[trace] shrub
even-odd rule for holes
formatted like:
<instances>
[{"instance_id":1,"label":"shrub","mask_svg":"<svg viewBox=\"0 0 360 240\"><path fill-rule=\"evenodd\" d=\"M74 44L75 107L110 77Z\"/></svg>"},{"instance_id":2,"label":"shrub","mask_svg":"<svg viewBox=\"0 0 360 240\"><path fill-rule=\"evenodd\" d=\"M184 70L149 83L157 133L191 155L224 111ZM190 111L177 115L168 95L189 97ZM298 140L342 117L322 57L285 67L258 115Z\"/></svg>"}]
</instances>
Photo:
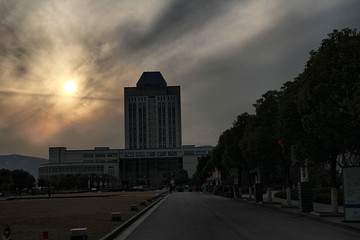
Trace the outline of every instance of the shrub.
<instances>
[{"instance_id":1,"label":"shrub","mask_svg":"<svg viewBox=\"0 0 360 240\"><path fill-rule=\"evenodd\" d=\"M294 200L298 200L298 190L297 188L293 188L292 190L291 188L291 199ZM280 191L278 192L277 192L273 195L276 197L285 199L286 197L286 191Z\"/></svg>"},{"instance_id":2,"label":"shrub","mask_svg":"<svg viewBox=\"0 0 360 240\"><path fill-rule=\"evenodd\" d=\"M313 188L312 190L313 198L313 202L329 204L331 203L331 188L327 187L322 187L324 188L318 187L320 188ZM338 205L343 205L343 197L342 190L338 188L337 195L338 201ZM298 190L296 187L295 189L291 189L291 199L294 200L299 200L298 195ZM276 192L274 196L276 197L285 199L286 197L286 191L278 191L280 192Z\"/></svg>"},{"instance_id":3,"label":"shrub","mask_svg":"<svg viewBox=\"0 0 360 240\"><path fill-rule=\"evenodd\" d=\"M249 192L249 187L245 186L243 186L241 187L242 191L243 194L248 194Z\"/></svg>"}]
</instances>

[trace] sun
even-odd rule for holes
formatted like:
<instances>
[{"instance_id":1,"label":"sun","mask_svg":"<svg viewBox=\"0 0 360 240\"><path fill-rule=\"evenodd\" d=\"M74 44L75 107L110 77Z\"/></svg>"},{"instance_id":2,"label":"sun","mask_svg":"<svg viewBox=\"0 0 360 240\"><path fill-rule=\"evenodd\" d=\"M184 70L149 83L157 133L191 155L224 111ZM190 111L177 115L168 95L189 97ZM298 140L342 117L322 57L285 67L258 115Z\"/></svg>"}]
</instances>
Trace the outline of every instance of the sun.
<instances>
[{"instance_id":1,"label":"sun","mask_svg":"<svg viewBox=\"0 0 360 240\"><path fill-rule=\"evenodd\" d=\"M76 85L74 81L68 80L70 81L67 81L64 85L64 89L65 93L69 94L73 93L76 89Z\"/></svg>"}]
</instances>

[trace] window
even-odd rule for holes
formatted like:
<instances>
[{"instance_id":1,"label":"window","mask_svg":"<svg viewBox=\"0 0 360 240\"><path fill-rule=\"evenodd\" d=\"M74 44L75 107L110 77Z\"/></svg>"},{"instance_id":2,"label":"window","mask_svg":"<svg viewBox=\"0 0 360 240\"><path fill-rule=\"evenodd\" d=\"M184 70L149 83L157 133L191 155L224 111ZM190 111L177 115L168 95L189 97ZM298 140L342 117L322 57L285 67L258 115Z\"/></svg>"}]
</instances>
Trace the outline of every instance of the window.
<instances>
[{"instance_id":1,"label":"window","mask_svg":"<svg viewBox=\"0 0 360 240\"><path fill-rule=\"evenodd\" d=\"M177 152L168 152L168 156L177 156Z\"/></svg>"},{"instance_id":2,"label":"window","mask_svg":"<svg viewBox=\"0 0 360 240\"><path fill-rule=\"evenodd\" d=\"M196 151L196 155L206 155L206 151Z\"/></svg>"},{"instance_id":3,"label":"window","mask_svg":"<svg viewBox=\"0 0 360 240\"><path fill-rule=\"evenodd\" d=\"M94 157L99 158L105 158L106 155L104 153L98 154L100 153L94 155L96 156Z\"/></svg>"},{"instance_id":4,"label":"window","mask_svg":"<svg viewBox=\"0 0 360 240\"><path fill-rule=\"evenodd\" d=\"M107 157L118 157L118 154L116 153L109 153L108 152Z\"/></svg>"},{"instance_id":5,"label":"window","mask_svg":"<svg viewBox=\"0 0 360 240\"><path fill-rule=\"evenodd\" d=\"M126 152L128 153L125 153L125 157L134 157L134 153L130 152Z\"/></svg>"},{"instance_id":6,"label":"window","mask_svg":"<svg viewBox=\"0 0 360 240\"><path fill-rule=\"evenodd\" d=\"M155 152L147 152L146 155L147 157L151 157L155 156Z\"/></svg>"},{"instance_id":7,"label":"window","mask_svg":"<svg viewBox=\"0 0 360 240\"><path fill-rule=\"evenodd\" d=\"M184 155L194 155L194 151L184 151Z\"/></svg>"},{"instance_id":8,"label":"window","mask_svg":"<svg viewBox=\"0 0 360 240\"><path fill-rule=\"evenodd\" d=\"M166 156L166 152L157 152L157 156Z\"/></svg>"},{"instance_id":9,"label":"window","mask_svg":"<svg viewBox=\"0 0 360 240\"><path fill-rule=\"evenodd\" d=\"M108 163L117 163L119 161L117 160L108 160Z\"/></svg>"},{"instance_id":10,"label":"window","mask_svg":"<svg viewBox=\"0 0 360 240\"><path fill-rule=\"evenodd\" d=\"M136 157L145 157L145 153L143 152L136 152Z\"/></svg>"}]
</instances>

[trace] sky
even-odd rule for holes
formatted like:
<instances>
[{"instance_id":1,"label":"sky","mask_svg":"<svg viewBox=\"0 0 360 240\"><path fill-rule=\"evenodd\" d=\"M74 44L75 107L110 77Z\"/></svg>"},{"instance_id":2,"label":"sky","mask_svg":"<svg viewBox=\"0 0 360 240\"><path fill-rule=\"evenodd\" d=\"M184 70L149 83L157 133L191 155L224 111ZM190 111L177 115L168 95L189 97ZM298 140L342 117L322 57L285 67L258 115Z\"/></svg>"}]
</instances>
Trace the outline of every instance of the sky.
<instances>
[{"instance_id":1,"label":"sky","mask_svg":"<svg viewBox=\"0 0 360 240\"><path fill-rule=\"evenodd\" d=\"M169 86L181 86L183 144L204 145L216 145L220 134L231 126L237 116L245 112L254 113L253 104L267 91L280 89L282 84L297 77L303 70L311 50L318 49L323 39L335 29L352 28L360 29L360 1L356 0L161 0L80 0L76 1L62 0L0 0L0 155L17 154L48 158L48 147L61 146L71 149L92 149L96 147L124 148L124 87L135 87L143 71L160 71ZM64 92L64 84L70 80L77 86L73 93Z\"/></svg>"}]
</instances>

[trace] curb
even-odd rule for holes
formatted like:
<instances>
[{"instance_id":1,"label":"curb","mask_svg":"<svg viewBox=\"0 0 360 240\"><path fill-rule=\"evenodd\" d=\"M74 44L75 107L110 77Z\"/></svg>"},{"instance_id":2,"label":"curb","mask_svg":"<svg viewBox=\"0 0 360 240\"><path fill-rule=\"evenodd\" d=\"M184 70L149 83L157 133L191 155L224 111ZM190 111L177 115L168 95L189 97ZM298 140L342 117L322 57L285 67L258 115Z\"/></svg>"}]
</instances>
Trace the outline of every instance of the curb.
<instances>
[{"instance_id":1,"label":"curb","mask_svg":"<svg viewBox=\"0 0 360 240\"><path fill-rule=\"evenodd\" d=\"M288 209L287 207L281 208L281 203L279 204L270 204L262 203L250 202L246 200L242 199L235 199L238 201L249 204L255 205L257 206L266 208L279 211L290 214L300 216L313 221L322 223L336 227L342 228L348 230L360 233L360 228L358 228L340 223L329 221L328 221L322 217L326 216L327 215L321 214L316 214L316 212L307 213L299 212L294 212L283 210L284 209Z\"/></svg>"},{"instance_id":2,"label":"curb","mask_svg":"<svg viewBox=\"0 0 360 240\"><path fill-rule=\"evenodd\" d=\"M24 200L33 200L52 199L65 199L84 198L97 198L116 197L123 197L136 196L138 195L133 195L129 194L125 195L113 194L106 194L102 195L78 195L70 196L72 195L63 196L59 195L55 196L51 196L50 199L48 196L44 196L26 197L19 197L17 196L13 197L13 196L5 198L0 198L0 201L5 201ZM139 194L138 196L144 196L150 197L151 196L149 195L143 195ZM153 194L152 196L156 195L157 194Z\"/></svg>"},{"instance_id":3,"label":"curb","mask_svg":"<svg viewBox=\"0 0 360 240\"><path fill-rule=\"evenodd\" d=\"M118 227L114 229L114 230L98 240L112 240L133 223L144 214L154 206L157 204L166 197L169 193L170 192L166 192L162 194L161 193L160 198L159 198L153 203L138 213L122 224Z\"/></svg>"},{"instance_id":4,"label":"curb","mask_svg":"<svg viewBox=\"0 0 360 240\"><path fill-rule=\"evenodd\" d=\"M101 195L97 196L93 195L88 195L90 196L51 196L50 198L46 196L36 197L11 197L4 199L7 201L24 200L33 200L50 199L66 199L83 198L93 198L110 197L115 195Z\"/></svg>"}]
</instances>

